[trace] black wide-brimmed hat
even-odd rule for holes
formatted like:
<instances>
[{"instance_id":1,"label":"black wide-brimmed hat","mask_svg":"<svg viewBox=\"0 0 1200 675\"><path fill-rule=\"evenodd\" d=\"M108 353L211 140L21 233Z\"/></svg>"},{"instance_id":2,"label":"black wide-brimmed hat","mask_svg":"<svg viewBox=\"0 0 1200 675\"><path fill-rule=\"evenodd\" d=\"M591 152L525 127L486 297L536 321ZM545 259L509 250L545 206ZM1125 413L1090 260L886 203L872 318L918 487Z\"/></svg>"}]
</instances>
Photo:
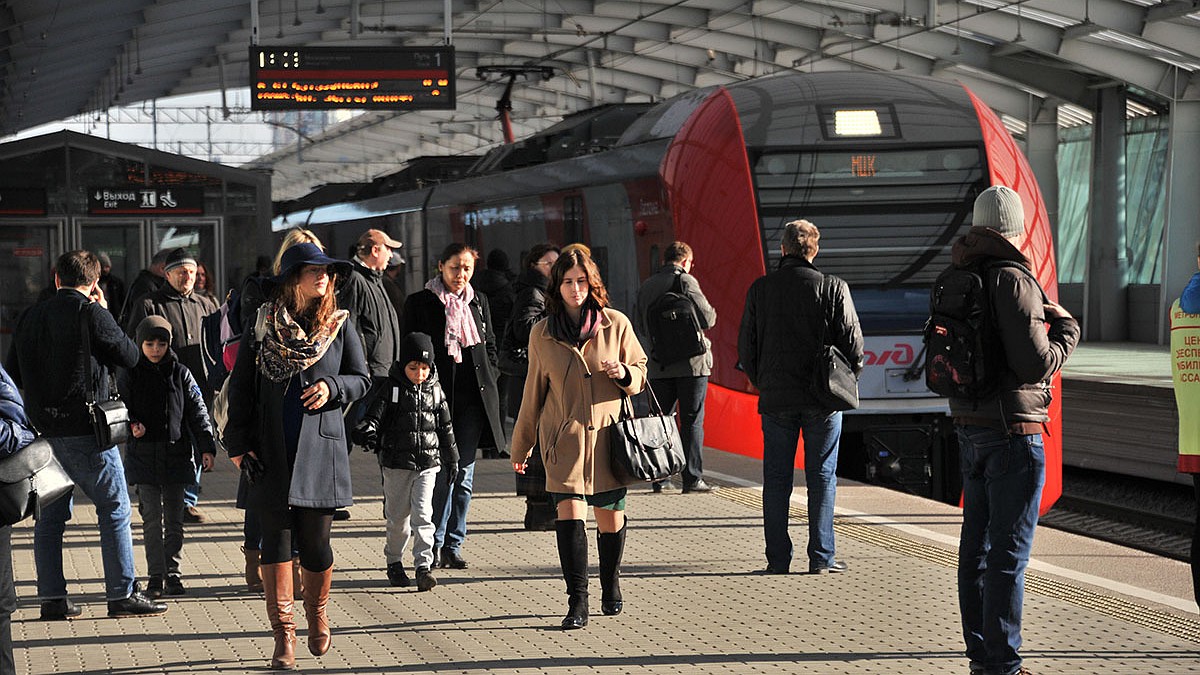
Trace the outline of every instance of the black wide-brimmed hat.
<instances>
[{"instance_id":1,"label":"black wide-brimmed hat","mask_svg":"<svg viewBox=\"0 0 1200 675\"><path fill-rule=\"evenodd\" d=\"M315 244L307 242L294 245L285 250L280 260L280 273L272 280L278 283L283 283L290 276L306 265L324 265L332 268L332 272L343 276L351 271L351 265L348 261L332 258L327 255Z\"/></svg>"}]
</instances>

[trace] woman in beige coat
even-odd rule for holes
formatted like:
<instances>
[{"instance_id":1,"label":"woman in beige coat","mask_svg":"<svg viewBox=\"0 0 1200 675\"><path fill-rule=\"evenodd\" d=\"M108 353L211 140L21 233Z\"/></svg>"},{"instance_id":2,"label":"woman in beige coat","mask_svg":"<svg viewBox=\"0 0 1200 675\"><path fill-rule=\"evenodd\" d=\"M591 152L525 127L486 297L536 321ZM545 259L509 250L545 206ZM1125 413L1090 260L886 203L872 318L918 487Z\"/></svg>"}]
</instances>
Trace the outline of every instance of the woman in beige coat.
<instances>
[{"instance_id":1,"label":"woman in beige coat","mask_svg":"<svg viewBox=\"0 0 1200 675\"><path fill-rule=\"evenodd\" d=\"M593 506L598 529L603 614L620 614L623 604L619 584L619 568L625 543L625 486L611 471L609 444L610 426L620 415L622 394L640 393L646 381L646 356L627 317L608 307L608 297L595 262L583 250L568 250L554 263L547 292L547 318L534 325L529 339L529 369L512 445L513 469L522 474L531 449L538 443L546 472L546 488L558 506L556 526L559 557L569 597L569 610L562 622L563 629L581 628L588 623L588 555L585 522L587 504Z\"/></svg>"}]
</instances>

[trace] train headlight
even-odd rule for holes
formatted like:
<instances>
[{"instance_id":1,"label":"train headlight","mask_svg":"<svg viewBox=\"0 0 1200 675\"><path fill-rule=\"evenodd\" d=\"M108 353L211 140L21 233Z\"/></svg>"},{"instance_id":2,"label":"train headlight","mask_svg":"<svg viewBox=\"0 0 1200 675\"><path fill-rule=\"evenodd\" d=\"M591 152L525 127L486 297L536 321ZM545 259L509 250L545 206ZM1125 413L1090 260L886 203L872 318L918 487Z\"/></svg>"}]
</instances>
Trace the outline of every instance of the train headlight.
<instances>
[{"instance_id":1,"label":"train headlight","mask_svg":"<svg viewBox=\"0 0 1200 675\"><path fill-rule=\"evenodd\" d=\"M834 133L838 136L878 136L882 134L882 129L877 111L872 109L864 110L834 110Z\"/></svg>"}]
</instances>

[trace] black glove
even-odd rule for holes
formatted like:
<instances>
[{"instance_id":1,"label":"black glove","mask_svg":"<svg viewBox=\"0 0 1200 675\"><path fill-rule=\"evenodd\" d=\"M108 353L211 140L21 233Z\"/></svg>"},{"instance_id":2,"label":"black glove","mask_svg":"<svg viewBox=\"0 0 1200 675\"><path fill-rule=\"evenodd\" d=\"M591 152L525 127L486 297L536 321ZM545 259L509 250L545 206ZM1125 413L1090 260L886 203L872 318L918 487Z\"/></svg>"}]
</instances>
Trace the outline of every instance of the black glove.
<instances>
[{"instance_id":1,"label":"black glove","mask_svg":"<svg viewBox=\"0 0 1200 675\"><path fill-rule=\"evenodd\" d=\"M263 476L265 472L265 465L256 457L249 454L242 455L241 468L249 485L255 485Z\"/></svg>"},{"instance_id":2,"label":"black glove","mask_svg":"<svg viewBox=\"0 0 1200 675\"><path fill-rule=\"evenodd\" d=\"M371 450L378 452L376 445L378 434L377 422L372 419L365 419L354 428L351 434L351 438L353 442L364 447L364 450Z\"/></svg>"},{"instance_id":3,"label":"black glove","mask_svg":"<svg viewBox=\"0 0 1200 675\"><path fill-rule=\"evenodd\" d=\"M458 470L458 465L455 463L445 463L442 468L446 475L446 480L447 484L452 486L455 482Z\"/></svg>"}]
</instances>

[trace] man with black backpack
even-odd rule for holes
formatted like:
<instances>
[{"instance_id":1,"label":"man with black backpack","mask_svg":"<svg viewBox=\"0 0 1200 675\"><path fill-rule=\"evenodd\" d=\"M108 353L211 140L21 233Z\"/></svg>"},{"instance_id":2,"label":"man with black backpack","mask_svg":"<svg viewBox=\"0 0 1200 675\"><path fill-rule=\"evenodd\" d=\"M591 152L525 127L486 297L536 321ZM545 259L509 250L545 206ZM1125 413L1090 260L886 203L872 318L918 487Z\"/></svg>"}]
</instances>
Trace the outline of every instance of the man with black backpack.
<instances>
[{"instance_id":1,"label":"man with black backpack","mask_svg":"<svg viewBox=\"0 0 1200 675\"><path fill-rule=\"evenodd\" d=\"M935 392L949 393L950 411L957 428L963 476L963 522L959 546L958 589L962 626L971 673L986 675L1027 674L1020 655L1024 574L1031 551L1045 473L1042 433L1052 395L1049 379L1060 370L1080 339L1079 325L1064 308L1046 298L1019 248L1025 237L1025 220L1020 195L1005 186L993 186L981 193L974 203L973 227L952 246L952 267L937 279L931 294L931 318L927 333L927 382ZM956 332L960 338L947 341Z\"/></svg>"},{"instance_id":2,"label":"man with black backpack","mask_svg":"<svg viewBox=\"0 0 1200 675\"><path fill-rule=\"evenodd\" d=\"M704 406L708 379L713 364L711 346L703 331L715 325L717 314L702 292L698 282L690 273L693 263L693 251L687 243L675 241L663 252L663 266L643 283L638 292L635 326L651 356L647 365L650 385L664 411L670 411L677 402L686 463L682 478L684 494L710 492L712 488L703 480L702 463ZM661 492L668 482L664 481L653 484L654 492Z\"/></svg>"}]
</instances>

